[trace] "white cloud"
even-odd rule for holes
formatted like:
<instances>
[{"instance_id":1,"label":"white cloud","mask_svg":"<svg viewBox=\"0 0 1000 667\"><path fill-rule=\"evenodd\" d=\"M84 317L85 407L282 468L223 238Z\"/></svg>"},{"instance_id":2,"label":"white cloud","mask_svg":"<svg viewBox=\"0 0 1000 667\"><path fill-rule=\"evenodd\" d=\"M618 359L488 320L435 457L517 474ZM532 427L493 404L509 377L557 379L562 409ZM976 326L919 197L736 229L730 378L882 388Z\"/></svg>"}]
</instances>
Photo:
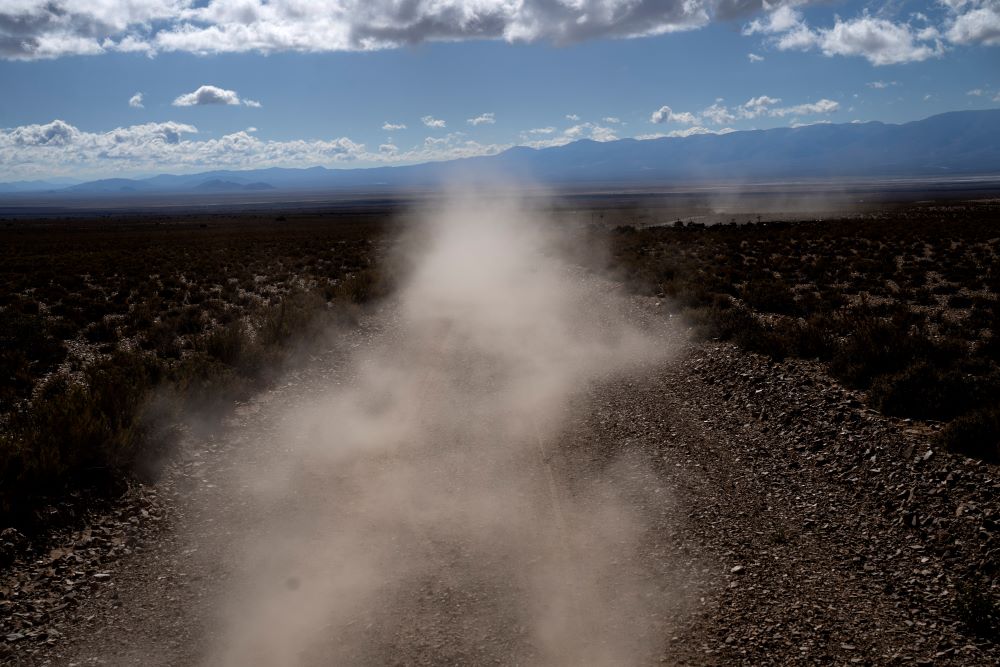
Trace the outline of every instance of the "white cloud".
<instances>
[{"instance_id":1,"label":"white cloud","mask_svg":"<svg viewBox=\"0 0 1000 667\"><path fill-rule=\"evenodd\" d=\"M997 102L1000 103L1000 92L998 92L992 99L993 102Z\"/></svg>"},{"instance_id":2,"label":"white cloud","mask_svg":"<svg viewBox=\"0 0 1000 667\"><path fill-rule=\"evenodd\" d=\"M766 18L753 20L744 27L743 35L766 34L768 41L780 50L802 50L819 49L825 56L861 56L876 66L920 61L943 55L945 49L938 29L932 26L917 27L909 23L896 23L884 18L873 17L866 12L856 18L845 20L837 16L832 27L814 29L807 24L802 13L789 5L782 5L768 14Z\"/></svg>"},{"instance_id":3,"label":"white cloud","mask_svg":"<svg viewBox=\"0 0 1000 667\"><path fill-rule=\"evenodd\" d=\"M762 19L754 19L743 28L742 33L747 36L760 33L767 34L772 34L788 32L800 26L803 20L802 14L791 5L781 5L769 13ZM766 2L763 7L767 8Z\"/></svg>"},{"instance_id":4,"label":"white cloud","mask_svg":"<svg viewBox=\"0 0 1000 667\"><path fill-rule=\"evenodd\" d=\"M823 125L830 124L833 122L827 119L805 122L796 121L791 123L790 127L794 129L799 128L817 125ZM856 121L852 121L853 124Z\"/></svg>"},{"instance_id":5,"label":"white cloud","mask_svg":"<svg viewBox=\"0 0 1000 667\"><path fill-rule=\"evenodd\" d=\"M568 114L564 117L569 121L576 122L580 120L580 117L576 114Z\"/></svg>"},{"instance_id":6,"label":"white cloud","mask_svg":"<svg viewBox=\"0 0 1000 667\"><path fill-rule=\"evenodd\" d=\"M752 53L748 53L748 58L751 63L762 62L765 58L757 54L750 52Z\"/></svg>"},{"instance_id":7,"label":"white cloud","mask_svg":"<svg viewBox=\"0 0 1000 667\"><path fill-rule=\"evenodd\" d=\"M435 118L430 115L428 115L421 118L422 123L427 127L436 128L442 128L446 127L446 123L444 120Z\"/></svg>"},{"instance_id":8,"label":"white cloud","mask_svg":"<svg viewBox=\"0 0 1000 667\"><path fill-rule=\"evenodd\" d=\"M408 129L406 125L401 123L392 123L387 121L382 125L382 130L389 132Z\"/></svg>"},{"instance_id":9,"label":"white cloud","mask_svg":"<svg viewBox=\"0 0 1000 667\"><path fill-rule=\"evenodd\" d=\"M819 31L817 35L817 43L824 55L863 56L876 66L921 61L944 54L944 48L934 32L916 31L909 24L899 24L865 15L852 21L837 20L833 28Z\"/></svg>"},{"instance_id":10,"label":"white cloud","mask_svg":"<svg viewBox=\"0 0 1000 667\"><path fill-rule=\"evenodd\" d=\"M665 133L653 133L636 135L634 138L638 140L648 140L666 138L680 138L698 135L719 135L726 134L736 131L732 128L723 128L718 130L714 130L700 126L694 126L687 128L675 130Z\"/></svg>"},{"instance_id":11,"label":"white cloud","mask_svg":"<svg viewBox=\"0 0 1000 667\"><path fill-rule=\"evenodd\" d=\"M507 144L483 144L465 139L460 133L452 133L441 139L402 150L387 141L374 152L346 137L323 140L299 140L277 141L260 139L252 134L253 128L214 138L198 139L195 126L176 122L150 123L119 128L106 132L84 132L60 119L46 124L28 125L0 131L0 170L6 179L35 178L69 171L78 175L115 176L154 171L181 173L218 168L242 169L275 166L302 167L320 165L400 164L495 154L511 146Z\"/></svg>"},{"instance_id":12,"label":"white cloud","mask_svg":"<svg viewBox=\"0 0 1000 667\"><path fill-rule=\"evenodd\" d=\"M522 134L522 140L521 145L537 148L543 148L564 145L573 141L588 139L601 142L613 141L619 138L613 128L590 122L582 122L571 126L558 133L555 127L537 128ZM542 135L549 138L541 139L533 138Z\"/></svg>"},{"instance_id":13,"label":"white cloud","mask_svg":"<svg viewBox=\"0 0 1000 667\"><path fill-rule=\"evenodd\" d=\"M144 96L142 92L138 92L129 99L128 103L130 107L135 108L144 108L143 99Z\"/></svg>"},{"instance_id":14,"label":"white cloud","mask_svg":"<svg viewBox=\"0 0 1000 667\"><path fill-rule=\"evenodd\" d=\"M970 5L975 6L971 10L959 13L953 18L946 34L949 41L958 44L983 44L991 46L1000 45L1000 4L995 1L985 0L978 3L960 3L958 9L965 9Z\"/></svg>"},{"instance_id":15,"label":"white cloud","mask_svg":"<svg viewBox=\"0 0 1000 667\"><path fill-rule=\"evenodd\" d=\"M247 99L243 99L242 104L248 107L255 108L259 108L262 106L260 102L255 100Z\"/></svg>"},{"instance_id":16,"label":"white cloud","mask_svg":"<svg viewBox=\"0 0 1000 667\"><path fill-rule=\"evenodd\" d=\"M749 99L744 103L734 107L724 105L718 100L697 114L686 114L685 117L690 116L692 125L700 125L706 123L717 125L726 125L738 120L747 120L764 117L782 118L788 116L813 115L829 114L838 110L840 106L838 102L824 98L817 101L790 106L778 106L783 100L765 95L760 95ZM654 117L666 118L670 116L669 107L664 107L654 113Z\"/></svg>"},{"instance_id":17,"label":"white cloud","mask_svg":"<svg viewBox=\"0 0 1000 667\"><path fill-rule=\"evenodd\" d=\"M697 135L716 134L726 134L735 131L731 128L724 128L720 130L713 130L700 126L694 126L681 130L673 130L666 135L669 137L685 137Z\"/></svg>"},{"instance_id":18,"label":"white cloud","mask_svg":"<svg viewBox=\"0 0 1000 667\"><path fill-rule=\"evenodd\" d=\"M701 112L701 116L711 122L717 125L721 125L735 121L738 118L725 106L717 101Z\"/></svg>"},{"instance_id":19,"label":"white cloud","mask_svg":"<svg viewBox=\"0 0 1000 667\"><path fill-rule=\"evenodd\" d=\"M602 122L614 125L621 124L620 118L610 116L602 118Z\"/></svg>"},{"instance_id":20,"label":"white cloud","mask_svg":"<svg viewBox=\"0 0 1000 667\"><path fill-rule=\"evenodd\" d=\"M483 124L489 124L491 125L495 123L495 114L492 112L487 112L473 118L467 119L467 123L471 125L476 126Z\"/></svg>"},{"instance_id":21,"label":"white cloud","mask_svg":"<svg viewBox=\"0 0 1000 667\"><path fill-rule=\"evenodd\" d=\"M867 87L878 90L886 89L892 86L896 86L900 85L898 81L888 81L876 80L878 81L867 82Z\"/></svg>"},{"instance_id":22,"label":"white cloud","mask_svg":"<svg viewBox=\"0 0 1000 667\"><path fill-rule=\"evenodd\" d=\"M695 124L699 121L696 116L689 112L675 112L668 106L665 105L652 113L650 117L650 122L656 124L660 124L668 122L672 122L688 124Z\"/></svg>"},{"instance_id":23,"label":"white cloud","mask_svg":"<svg viewBox=\"0 0 1000 667\"><path fill-rule=\"evenodd\" d=\"M967 91L966 95L971 96L975 96L980 97L984 95L984 90L980 88L978 88Z\"/></svg>"},{"instance_id":24,"label":"white cloud","mask_svg":"<svg viewBox=\"0 0 1000 667\"><path fill-rule=\"evenodd\" d=\"M765 112L772 117L778 117L807 115L828 114L837 111L840 106L838 102L827 99L822 99L816 102L800 104L795 106L769 109Z\"/></svg>"},{"instance_id":25,"label":"white cloud","mask_svg":"<svg viewBox=\"0 0 1000 667\"><path fill-rule=\"evenodd\" d=\"M773 98L766 95L761 95L750 99L739 108L738 112L738 116L744 118L754 118L768 112L769 108L781 102L780 98Z\"/></svg>"},{"instance_id":26,"label":"white cloud","mask_svg":"<svg viewBox=\"0 0 1000 667\"><path fill-rule=\"evenodd\" d=\"M211 85L203 85L194 91L179 96L171 103L175 106L231 105L239 105L241 101L236 91L224 89ZM253 104L260 105L254 102Z\"/></svg>"},{"instance_id":27,"label":"white cloud","mask_svg":"<svg viewBox=\"0 0 1000 667\"><path fill-rule=\"evenodd\" d=\"M563 133L564 137L574 140L586 138L596 141L612 141L617 139L613 129L586 122L567 128Z\"/></svg>"}]
</instances>

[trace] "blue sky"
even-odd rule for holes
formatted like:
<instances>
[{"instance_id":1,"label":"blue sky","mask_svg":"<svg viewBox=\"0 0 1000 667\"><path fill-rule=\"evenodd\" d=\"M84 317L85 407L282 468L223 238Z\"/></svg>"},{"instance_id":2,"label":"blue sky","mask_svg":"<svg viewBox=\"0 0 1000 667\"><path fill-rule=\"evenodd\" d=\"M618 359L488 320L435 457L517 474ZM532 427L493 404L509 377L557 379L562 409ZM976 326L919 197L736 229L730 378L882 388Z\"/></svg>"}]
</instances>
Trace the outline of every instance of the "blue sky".
<instances>
[{"instance_id":1,"label":"blue sky","mask_svg":"<svg viewBox=\"0 0 1000 667\"><path fill-rule=\"evenodd\" d=\"M514 145L550 146L578 139L646 138L824 122L879 121L903 122L950 110L1000 107L1000 0L877 3L761 3L750 0L328 0L305 5L288 0L133 0L127 3L11 0L0 11L0 181L61 176L84 178L269 166L359 167L494 153Z\"/></svg>"}]
</instances>

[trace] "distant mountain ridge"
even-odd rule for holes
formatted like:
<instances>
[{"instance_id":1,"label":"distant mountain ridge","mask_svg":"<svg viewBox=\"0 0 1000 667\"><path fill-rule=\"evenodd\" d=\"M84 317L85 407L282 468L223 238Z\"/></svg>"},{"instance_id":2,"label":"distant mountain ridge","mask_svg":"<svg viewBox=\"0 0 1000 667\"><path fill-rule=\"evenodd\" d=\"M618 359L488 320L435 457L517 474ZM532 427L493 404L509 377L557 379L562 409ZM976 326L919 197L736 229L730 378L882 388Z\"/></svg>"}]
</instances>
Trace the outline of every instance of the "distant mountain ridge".
<instances>
[{"instance_id":1,"label":"distant mountain ridge","mask_svg":"<svg viewBox=\"0 0 1000 667\"><path fill-rule=\"evenodd\" d=\"M593 183L658 184L786 179L891 178L1000 174L1000 109L950 112L899 125L876 122L814 125L642 140L627 139L605 142L583 140L548 148L516 147L495 155L403 166L348 169L306 168L271 168L240 171L220 170L184 175L163 174L145 179L103 179L62 187L43 188L52 195L142 194L362 188L436 187L453 181L501 177L552 185ZM0 192L18 191L9 184L0 184Z\"/></svg>"}]
</instances>

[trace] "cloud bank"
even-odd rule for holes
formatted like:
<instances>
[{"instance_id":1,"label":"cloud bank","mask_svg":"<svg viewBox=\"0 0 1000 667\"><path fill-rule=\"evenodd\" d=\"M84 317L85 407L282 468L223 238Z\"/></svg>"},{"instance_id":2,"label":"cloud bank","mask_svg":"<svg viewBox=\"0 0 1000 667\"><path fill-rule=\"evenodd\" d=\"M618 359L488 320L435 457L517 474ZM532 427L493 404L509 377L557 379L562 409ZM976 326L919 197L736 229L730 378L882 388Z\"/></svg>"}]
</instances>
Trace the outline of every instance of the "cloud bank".
<instances>
[{"instance_id":1,"label":"cloud bank","mask_svg":"<svg viewBox=\"0 0 1000 667\"><path fill-rule=\"evenodd\" d=\"M62 120L55 120L46 124L35 124L0 130L0 181L65 173L97 175L171 171L181 173L213 168L243 169L274 166L290 167L331 166L359 164L413 163L494 154L509 148L511 144L482 144L457 133L437 138L431 137L407 150L401 150L389 142L370 152L365 144L343 137L321 140L263 140L253 135L250 128L215 138L200 138L194 125L174 122L149 123L117 128L107 132L86 132Z\"/></svg>"},{"instance_id":2,"label":"cloud bank","mask_svg":"<svg viewBox=\"0 0 1000 667\"><path fill-rule=\"evenodd\" d=\"M795 50L818 50L826 56L844 56L863 57L876 66L892 65L922 61L944 55L951 45L1000 46L1000 0L941 0L938 4L944 14L933 20L923 13L914 13L905 21L894 20L885 16L870 14L866 9L860 16L845 19L835 15L832 27L811 27L795 2L769 6L766 15L748 22L743 29L743 35L764 35L766 43L782 51Z\"/></svg>"},{"instance_id":3,"label":"cloud bank","mask_svg":"<svg viewBox=\"0 0 1000 667\"><path fill-rule=\"evenodd\" d=\"M518 42L548 41L563 44L598 38L630 38L698 28L707 24L714 14L730 12L729 4L745 4L704 0L444 0L429 2L400 2L396 0L321 0L305 3L294 0L210 0L206 3L189 0L138 0L91 3L69 0L12 0L0 12L0 57L26 60L117 51L149 53L180 51L195 53L365 51L399 47L423 42L490 39Z\"/></svg>"},{"instance_id":4,"label":"cloud bank","mask_svg":"<svg viewBox=\"0 0 1000 667\"><path fill-rule=\"evenodd\" d=\"M705 124L723 125L740 120L748 120L761 117L782 118L791 116L824 115L838 111L840 107L838 102L824 98L817 101L788 106L778 106L783 100L765 95L749 98L744 104L733 107L722 105L721 98L698 113L686 112L675 112L670 107L665 105L651 114L650 122L656 124L675 122L693 126L685 131L674 131L667 134L644 135L644 138L657 138L663 136L683 136L710 132L701 126Z\"/></svg>"},{"instance_id":5,"label":"cloud bank","mask_svg":"<svg viewBox=\"0 0 1000 667\"><path fill-rule=\"evenodd\" d=\"M594 39L647 37L701 28L715 21L743 20L764 11L764 15L746 24L745 35L762 34L779 50L817 49L827 55L861 56L878 65L917 61L943 54L947 44L997 46L1000 42L1000 0L941 0L927 12L935 15L934 21L919 13L904 21L866 13L850 18L835 17L833 26L815 28L807 24L800 9L819 0L766 1L756 0L318 0L306 3L299 0L144 0L89 2L78 0L9 0L0 7L0 59L30 60L118 52L158 53L165 52L197 53L373 51L435 41L490 40L568 44Z\"/></svg>"}]
</instances>

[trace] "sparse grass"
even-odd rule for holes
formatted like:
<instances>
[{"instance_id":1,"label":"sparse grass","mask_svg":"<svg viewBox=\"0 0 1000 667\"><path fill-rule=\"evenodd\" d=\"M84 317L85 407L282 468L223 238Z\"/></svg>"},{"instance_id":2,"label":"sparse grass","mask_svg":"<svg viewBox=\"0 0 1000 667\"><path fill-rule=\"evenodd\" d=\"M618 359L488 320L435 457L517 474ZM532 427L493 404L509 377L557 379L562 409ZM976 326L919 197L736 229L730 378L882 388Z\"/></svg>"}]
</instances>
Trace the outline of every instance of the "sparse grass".
<instances>
[{"instance_id":1,"label":"sparse grass","mask_svg":"<svg viewBox=\"0 0 1000 667\"><path fill-rule=\"evenodd\" d=\"M335 324L349 323L359 306L388 293L392 280L375 262L386 227L385 215L286 215L278 225L269 217L149 219L19 222L0 231L0 524L31 525L37 509L79 488L114 492L127 477L142 472L167 449L179 409L218 410L268 382L296 348Z\"/></svg>"},{"instance_id":2,"label":"sparse grass","mask_svg":"<svg viewBox=\"0 0 1000 667\"><path fill-rule=\"evenodd\" d=\"M794 357L825 361L831 375L848 386L868 392L870 404L887 414L923 420L955 421L942 437L947 446L974 456L995 460L996 440L990 416L1000 411L1000 328L997 313L1000 284L1000 204L958 204L911 206L863 218L816 222L705 226L695 224L640 229L618 228L610 234L613 267L636 293L670 298L688 317L700 336L733 341L744 348L779 359Z\"/></svg>"}]
</instances>

